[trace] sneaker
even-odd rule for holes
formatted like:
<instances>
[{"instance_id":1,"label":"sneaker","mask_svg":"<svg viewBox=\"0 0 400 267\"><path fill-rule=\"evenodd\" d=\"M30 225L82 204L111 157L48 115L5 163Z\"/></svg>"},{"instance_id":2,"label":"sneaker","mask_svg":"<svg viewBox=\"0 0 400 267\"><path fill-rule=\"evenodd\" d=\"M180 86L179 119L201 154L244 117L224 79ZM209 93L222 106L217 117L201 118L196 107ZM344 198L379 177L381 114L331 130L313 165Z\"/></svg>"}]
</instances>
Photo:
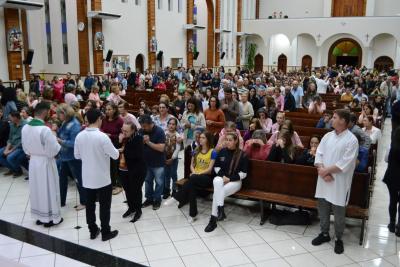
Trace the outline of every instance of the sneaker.
<instances>
[{"instance_id":1,"label":"sneaker","mask_svg":"<svg viewBox=\"0 0 400 267\"><path fill-rule=\"evenodd\" d=\"M190 216L188 220L189 223L193 223L197 220L197 216L193 217Z\"/></svg>"},{"instance_id":2,"label":"sneaker","mask_svg":"<svg viewBox=\"0 0 400 267\"><path fill-rule=\"evenodd\" d=\"M84 205L77 205L75 208L76 211L79 211L84 209L87 207Z\"/></svg>"},{"instance_id":3,"label":"sneaker","mask_svg":"<svg viewBox=\"0 0 400 267\"><path fill-rule=\"evenodd\" d=\"M176 204L178 201L172 197L171 198L163 202L163 205L167 206L176 205Z\"/></svg>"},{"instance_id":4,"label":"sneaker","mask_svg":"<svg viewBox=\"0 0 400 267\"><path fill-rule=\"evenodd\" d=\"M340 240L336 240L335 243L334 252L337 254L342 254L344 251L343 241L339 239Z\"/></svg>"},{"instance_id":5,"label":"sneaker","mask_svg":"<svg viewBox=\"0 0 400 267\"><path fill-rule=\"evenodd\" d=\"M153 204L153 201L152 201L148 199L147 199L143 202L142 207L143 208L145 208Z\"/></svg>"},{"instance_id":6,"label":"sneaker","mask_svg":"<svg viewBox=\"0 0 400 267\"><path fill-rule=\"evenodd\" d=\"M392 223L389 223L387 227L388 227L389 232L394 233L396 229L395 223L394 222L390 222Z\"/></svg>"},{"instance_id":7,"label":"sneaker","mask_svg":"<svg viewBox=\"0 0 400 267\"><path fill-rule=\"evenodd\" d=\"M331 240L331 239L329 235L329 234L320 233L317 237L312 240L312 245L317 246L318 246L326 242L332 241Z\"/></svg>"},{"instance_id":8,"label":"sneaker","mask_svg":"<svg viewBox=\"0 0 400 267\"><path fill-rule=\"evenodd\" d=\"M20 172L15 172L13 173L13 177L16 178L22 176L23 172L22 174L22 171L18 171Z\"/></svg>"},{"instance_id":9,"label":"sneaker","mask_svg":"<svg viewBox=\"0 0 400 267\"><path fill-rule=\"evenodd\" d=\"M102 235L102 241L107 241L114 238L118 235L118 230L113 230L115 231L112 231L107 234Z\"/></svg>"},{"instance_id":10,"label":"sneaker","mask_svg":"<svg viewBox=\"0 0 400 267\"><path fill-rule=\"evenodd\" d=\"M99 234L100 234L100 229L98 228L95 232L91 232L90 235L90 239L92 240L96 239Z\"/></svg>"},{"instance_id":11,"label":"sneaker","mask_svg":"<svg viewBox=\"0 0 400 267\"><path fill-rule=\"evenodd\" d=\"M116 195L122 192L124 190L120 187L115 187L114 189L113 187L112 194L115 195Z\"/></svg>"},{"instance_id":12,"label":"sneaker","mask_svg":"<svg viewBox=\"0 0 400 267\"><path fill-rule=\"evenodd\" d=\"M157 201L156 200L153 204L153 210L158 210L160 207L161 206L161 202Z\"/></svg>"},{"instance_id":13,"label":"sneaker","mask_svg":"<svg viewBox=\"0 0 400 267\"><path fill-rule=\"evenodd\" d=\"M126 218L132 215L133 213L133 211L129 209L121 216L124 218Z\"/></svg>"}]
</instances>

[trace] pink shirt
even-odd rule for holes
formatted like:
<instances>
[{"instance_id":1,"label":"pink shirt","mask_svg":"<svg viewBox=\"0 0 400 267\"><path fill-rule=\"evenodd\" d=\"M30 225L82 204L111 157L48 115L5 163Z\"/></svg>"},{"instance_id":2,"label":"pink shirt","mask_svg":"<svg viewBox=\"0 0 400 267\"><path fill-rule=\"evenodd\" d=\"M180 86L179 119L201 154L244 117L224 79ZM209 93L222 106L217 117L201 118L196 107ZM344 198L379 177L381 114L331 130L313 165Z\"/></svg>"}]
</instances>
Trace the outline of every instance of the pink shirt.
<instances>
[{"instance_id":1,"label":"pink shirt","mask_svg":"<svg viewBox=\"0 0 400 267\"><path fill-rule=\"evenodd\" d=\"M292 138L291 137L292 142L294 145L302 148L304 147L299 136L298 136L297 132L294 132ZM276 143L279 131L275 131L269 139L267 143L271 144L271 145Z\"/></svg>"},{"instance_id":2,"label":"pink shirt","mask_svg":"<svg viewBox=\"0 0 400 267\"><path fill-rule=\"evenodd\" d=\"M317 113L321 114L326 110L326 106L325 102L321 102L321 105L320 103L319 107L314 104L314 101L312 101L309 106L309 113Z\"/></svg>"},{"instance_id":3,"label":"pink shirt","mask_svg":"<svg viewBox=\"0 0 400 267\"><path fill-rule=\"evenodd\" d=\"M120 117L124 120L124 123L128 122L132 122L135 126L136 125L138 131L141 127L136 117L132 114L131 113L127 113L127 115L123 116L121 113Z\"/></svg>"},{"instance_id":4,"label":"pink shirt","mask_svg":"<svg viewBox=\"0 0 400 267\"><path fill-rule=\"evenodd\" d=\"M280 97L276 97L275 94L273 97L275 101L276 106L279 111L284 111L284 97L281 95L278 96Z\"/></svg>"},{"instance_id":5,"label":"pink shirt","mask_svg":"<svg viewBox=\"0 0 400 267\"><path fill-rule=\"evenodd\" d=\"M98 93L94 93L92 91L89 95L88 99L91 100L95 101L97 105L97 107L100 107L101 100Z\"/></svg>"},{"instance_id":6,"label":"pink shirt","mask_svg":"<svg viewBox=\"0 0 400 267\"><path fill-rule=\"evenodd\" d=\"M270 133L273 126L272 124L272 120L269 118L268 118L263 122L260 120L261 125L265 133Z\"/></svg>"},{"instance_id":7,"label":"pink shirt","mask_svg":"<svg viewBox=\"0 0 400 267\"><path fill-rule=\"evenodd\" d=\"M278 123L274 123L272 126L271 131L273 133L278 132L276 131L280 131L279 130L280 125Z\"/></svg>"},{"instance_id":8,"label":"pink shirt","mask_svg":"<svg viewBox=\"0 0 400 267\"><path fill-rule=\"evenodd\" d=\"M115 103L113 104L118 105L122 100L122 98L118 95L114 93L111 93L107 99L110 102Z\"/></svg>"}]
</instances>

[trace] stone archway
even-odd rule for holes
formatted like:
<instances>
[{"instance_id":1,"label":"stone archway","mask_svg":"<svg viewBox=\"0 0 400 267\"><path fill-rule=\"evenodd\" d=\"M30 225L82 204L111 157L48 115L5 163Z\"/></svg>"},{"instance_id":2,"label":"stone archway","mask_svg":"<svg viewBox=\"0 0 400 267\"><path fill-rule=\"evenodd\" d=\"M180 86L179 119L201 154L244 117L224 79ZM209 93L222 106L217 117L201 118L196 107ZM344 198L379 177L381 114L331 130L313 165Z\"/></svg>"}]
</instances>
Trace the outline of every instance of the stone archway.
<instances>
[{"instance_id":1,"label":"stone archway","mask_svg":"<svg viewBox=\"0 0 400 267\"><path fill-rule=\"evenodd\" d=\"M140 73L144 73L144 58L142 54L138 54L136 57L135 61L135 65L136 71L139 71Z\"/></svg>"},{"instance_id":2,"label":"stone archway","mask_svg":"<svg viewBox=\"0 0 400 267\"><path fill-rule=\"evenodd\" d=\"M278 58L278 71L281 71L285 73L287 72L287 56L283 54L281 54Z\"/></svg>"},{"instance_id":3,"label":"stone archway","mask_svg":"<svg viewBox=\"0 0 400 267\"><path fill-rule=\"evenodd\" d=\"M376 70L381 71L383 70L388 71L393 68L394 64L394 62L390 57L386 56L381 56L376 59L375 58L374 65L374 69L378 69Z\"/></svg>"},{"instance_id":4,"label":"stone archway","mask_svg":"<svg viewBox=\"0 0 400 267\"><path fill-rule=\"evenodd\" d=\"M261 54L257 54L254 59L254 71L257 72L262 72L263 70L263 56Z\"/></svg>"},{"instance_id":5,"label":"stone archway","mask_svg":"<svg viewBox=\"0 0 400 267\"><path fill-rule=\"evenodd\" d=\"M334 42L329 49L328 56L328 66L337 65L344 65L361 66L362 58L362 51L361 47L359 43L353 39L349 38L343 38Z\"/></svg>"}]
</instances>

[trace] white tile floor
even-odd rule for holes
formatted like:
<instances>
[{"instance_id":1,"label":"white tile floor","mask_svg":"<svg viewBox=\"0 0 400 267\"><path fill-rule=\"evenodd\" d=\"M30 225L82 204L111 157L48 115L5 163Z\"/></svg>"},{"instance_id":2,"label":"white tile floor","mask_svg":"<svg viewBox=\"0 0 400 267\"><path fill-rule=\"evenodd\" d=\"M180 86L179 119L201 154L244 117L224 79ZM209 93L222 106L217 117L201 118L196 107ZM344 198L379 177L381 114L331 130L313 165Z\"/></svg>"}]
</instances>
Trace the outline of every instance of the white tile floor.
<instances>
[{"instance_id":1,"label":"white tile floor","mask_svg":"<svg viewBox=\"0 0 400 267\"><path fill-rule=\"evenodd\" d=\"M111 220L112 228L118 229L120 233L118 237L108 242L94 241L89 240L89 235L86 225L84 211L76 212L72 207L77 204L77 190L71 183L68 193L67 207L62 209L64 221L61 225L48 229L35 225L30 215L28 182L20 178L16 179L0 176L0 218L36 230L133 261L152 266L281 266L400 266L400 239L387 231L388 216L387 212L388 198L386 186L381 182L386 166L383 158L384 150L389 146L391 125L387 119L378 154L378 168L365 241L363 246L357 245L360 229L360 220L348 220L344 238L345 253L337 256L333 251L333 242L317 247L312 246L310 242L319 232L318 222L314 222L312 226L283 226L277 227L268 223L262 226L259 225L259 214L257 204L249 201L229 199L226 205L228 219L220 224L213 233L204 233L204 227L208 222L210 211L210 200L199 199L199 219L191 225L187 220L188 206L179 211L176 206L168 207L163 206L160 210L154 211L149 208L144 209L142 219L135 224L129 223L129 219L122 219L122 214L126 209L123 193L113 197ZM29 266L82 266L82 264L69 259L2 236L0 236L0 255L20 262ZM183 171L183 161L179 168L180 178ZM76 225L83 226L79 231L74 229Z\"/></svg>"}]
</instances>

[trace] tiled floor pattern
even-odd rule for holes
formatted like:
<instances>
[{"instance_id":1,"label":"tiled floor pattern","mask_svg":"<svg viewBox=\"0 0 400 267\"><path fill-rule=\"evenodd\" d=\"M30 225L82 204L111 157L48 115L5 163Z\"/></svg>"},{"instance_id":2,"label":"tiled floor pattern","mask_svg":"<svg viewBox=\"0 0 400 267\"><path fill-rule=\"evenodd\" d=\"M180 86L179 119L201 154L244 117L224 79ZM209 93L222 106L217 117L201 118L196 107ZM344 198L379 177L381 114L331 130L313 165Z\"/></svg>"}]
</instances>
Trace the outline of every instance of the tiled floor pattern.
<instances>
[{"instance_id":1,"label":"tiled floor pattern","mask_svg":"<svg viewBox=\"0 0 400 267\"><path fill-rule=\"evenodd\" d=\"M152 266L172 267L187 266L289 266L400 266L400 239L387 231L388 216L387 212L388 196L386 186L380 181L387 167L383 160L383 155L390 142L391 121L387 120L378 155L377 179L375 185L365 239L363 247L358 245L360 226L360 220L348 220L344 237L345 253L337 256L333 251L333 242L317 247L311 246L311 241L319 232L319 226L317 221L310 226L277 226L267 223L263 227L259 225L259 213L257 204L251 201L228 199L226 206L228 219L218 225L217 229L211 233L204 233L204 227L208 222L211 203L210 199L199 199L199 219L191 224L187 222L188 206L180 210L175 206L163 207L156 212L149 208L144 209L142 219L135 224L129 223L129 219L122 219L121 215L125 212L124 193L113 197L111 220L112 228L120 230L119 237L107 242L89 240L89 235L85 222L85 211L76 212L73 208L77 200L77 192L73 183L69 186L67 206L62 209L64 221L61 225L48 229L35 225L30 215L28 182L20 178L16 179L0 176L0 218L36 230L101 251L136 262ZM0 256L10 258L30 266L81 266L83 264L20 242L14 242L5 236L0 236ZM183 160L178 171L183 172ZM78 230L73 228L78 225L83 227ZM333 236L333 226L331 230Z\"/></svg>"}]
</instances>

